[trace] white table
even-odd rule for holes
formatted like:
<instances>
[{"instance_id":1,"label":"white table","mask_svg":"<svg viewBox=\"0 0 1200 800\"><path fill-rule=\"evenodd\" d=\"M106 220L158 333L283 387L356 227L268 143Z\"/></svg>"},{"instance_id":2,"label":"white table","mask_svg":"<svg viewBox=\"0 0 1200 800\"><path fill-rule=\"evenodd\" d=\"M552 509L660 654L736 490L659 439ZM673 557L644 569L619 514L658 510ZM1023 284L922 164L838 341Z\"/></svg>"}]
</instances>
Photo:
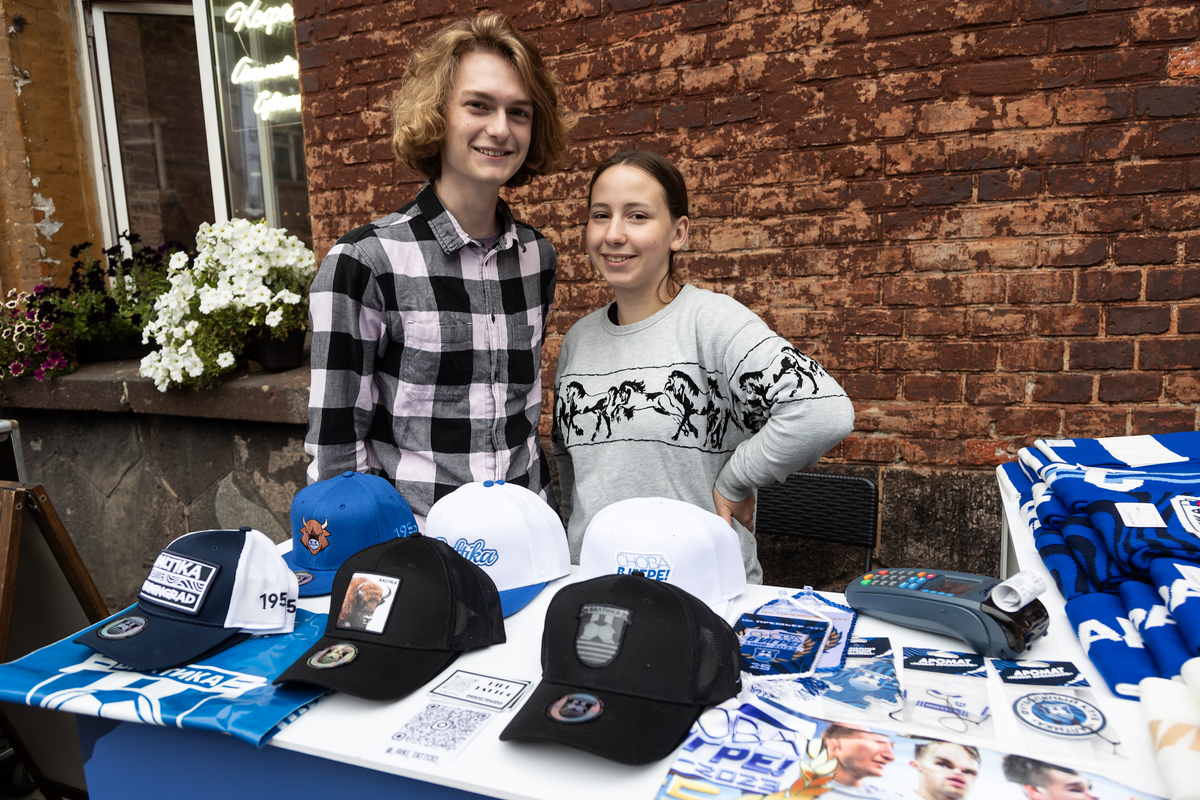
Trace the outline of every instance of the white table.
<instances>
[{"instance_id":1,"label":"white table","mask_svg":"<svg viewBox=\"0 0 1200 800\"><path fill-rule=\"evenodd\" d=\"M178 774L190 789L207 780L220 789L219 797L263 797L264 793L280 794L282 777L309 785L308 790L327 797L343 796L330 781L353 780L357 796L368 796L372 787L403 792L405 797L465 798L462 792L513 800L597 800L654 798L673 758L638 767L620 765L561 745L498 741L498 736L513 715L511 710L494 718L453 763L443 767L398 762L383 752L393 732L430 698L425 688L394 703L372 702L337 693L327 696L260 750L226 736L197 731L161 730L124 722L115 733L125 737L124 747L134 751L128 773L109 769L112 755L96 755L107 763L103 775L89 768L88 779L93 798L116 797L170 797L163 782ZM1032 647L1029 658L1073 661L1084 669L1111 724L1119 726L1132 764L1104 771L1106 776L1147 792L1165 795L1137 704L1113 696L1085 657L1066 620L1061 598L1043 597L1051 615L1050 634ZM525 609L506 619L507 643L465 654L429 684L430 688L458 669L535 684L541 679L540 642L546 609L554 593L573 578L563 578L548 585ZM954 639L900 627L862 616L855 635L890 637L896 653L904 646L965 650L967 646ZM1037 758L1038 752L1021 752L1019 722L1010 714L995 715L996 740L957 739ZM1005 512L1022 565L1043 570L1029 535L1022 540L1015 502L1006 498ZM774 598L780 589L753 585L737 600L729 620ZM988 683L993 708L1008 707L1001 684L993 676ZM80 727L87 741L114 723L83 720ZM303 599L301 605L311 611L326 612L329 597ZM158 765L157 772L137 768L138 762ZM147 752L161 746L171 752Z\"/></svg>"}]
</instances>

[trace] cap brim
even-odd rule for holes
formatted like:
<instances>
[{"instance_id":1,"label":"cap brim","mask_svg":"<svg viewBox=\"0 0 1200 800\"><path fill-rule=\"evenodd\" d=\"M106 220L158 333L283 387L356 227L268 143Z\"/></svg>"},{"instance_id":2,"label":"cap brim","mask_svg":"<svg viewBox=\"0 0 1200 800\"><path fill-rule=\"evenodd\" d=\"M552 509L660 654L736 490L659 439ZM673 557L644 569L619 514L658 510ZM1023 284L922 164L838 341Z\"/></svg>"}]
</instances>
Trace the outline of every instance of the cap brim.
<instances>
[{"instance_id":1,"label":"cap brim","mask_svg":"<svg viewBox=\"0 0 1200 800\"><path fill-rule=\"evenodd\" d=\"M171 668L191 663L201 657L222 650L249 637L238 629L209 626L183 621L163 618L148 612L139 606L114 616L113 620L126 616L144 616L147 621L146 627L136 635L121 639L105 639L97 633L107 622L98 625L73 640L136 670L145 671Z\"/></svg>"},{"instance_id":2,"label":"cap brim","mask_svg":"<svg viewBox=\"0 0 1200 800\"><path fill-rule=\"evenodd\" d=\"M454 661L460 653L453 651L407 649L344 639L334 636L327 636L322 638L282 673L273 683L277 684L294 681L312 684L369 700L395 700L407 695L429 682ZM352 644L357 651L352 661L334 667L316 668L307 664L310 658L325 648L338 643Z\"/></svg>"},{"instance_id":3,"label":"cap brim","mask_svg":"<svg viewBox=\"0 0 1200 800\"><path fill-rule=\"evenodd\" d=\"M649 700L601 690L575 687L542 681L498 738L503 741L535 741L552 742L574 747L622 764L637 765L652 763L668 756L683 742L704 707ZM565 695L582 692L593 695L604 705L601 714L585 723L561 723L550 717L546 709Z\"/></svg>"},{"instance_id":4,"label":"cap brim","mask_svg":"<svg viewBox=\"0 0 1200 800\"><path fill-rule=\"evenodd\" d=\"M499 592L503 617L508 617L522 609L538 595L545 586L546 582L525 586Z\"/></svg>"}]
</instances>

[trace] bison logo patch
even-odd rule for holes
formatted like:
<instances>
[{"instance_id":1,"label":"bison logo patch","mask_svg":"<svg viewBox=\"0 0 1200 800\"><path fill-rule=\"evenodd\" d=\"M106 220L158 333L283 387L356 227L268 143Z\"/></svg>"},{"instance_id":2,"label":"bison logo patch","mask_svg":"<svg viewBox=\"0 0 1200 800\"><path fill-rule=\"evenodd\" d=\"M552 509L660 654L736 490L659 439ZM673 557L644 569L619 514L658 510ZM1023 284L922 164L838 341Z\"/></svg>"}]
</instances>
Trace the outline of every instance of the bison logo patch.
<instances>
[{"instance_id":1,"label":"bison logo patch","mask_svg":"<svg viewBox=\"0 0 1200 800\"><path fill-rule=\"evenodd\" d=\"M374 633L382 633L392 606L395 594L401 582L398 577L361 573L354 573L346 590L336 624L337 628L346 628Z\"/></svg>"},{"instance_id":2,"label":"bison logo patch","mask_svg":"<svg viewBox=\"0 0 1200 800\"><path fill-rule=\"evenodd\" d=\"M328 519L323 522L319 522L314 518L305 520L303 516L300 540L303 545L314 556L324 550L329 544L328 538L330 535L327 529Z\"/></svg>"},{"instance_id":3,"label":"bison logo patch","mask_svg":"<svg viewBox=\"0 0 1200 800\"><path fill-rule=\"evenodd\" d=\"M612 663L619 652L626 627L631 624L632 611L623 608L597 604L587 604L582 606L579 616L580 622L575 641L575 652L580 661L585 665L591 667L605 667Z\"/></svg>"}]
</instances>

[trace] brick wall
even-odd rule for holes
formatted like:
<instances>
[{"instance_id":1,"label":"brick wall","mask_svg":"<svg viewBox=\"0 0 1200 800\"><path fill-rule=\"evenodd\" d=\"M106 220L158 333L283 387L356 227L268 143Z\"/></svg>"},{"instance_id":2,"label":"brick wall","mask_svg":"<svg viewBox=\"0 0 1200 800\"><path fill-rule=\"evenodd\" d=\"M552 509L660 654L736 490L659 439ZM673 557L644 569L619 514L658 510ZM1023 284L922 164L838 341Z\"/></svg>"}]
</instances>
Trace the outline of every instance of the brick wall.
<instances>
[{"instance_id":1,"label":"brick wall","mask_svg":"<svg viewBox=\"0 0 1200 800\"><path fill-rule=\"evenodd\" d=\"M580 229L589 170L615 150L639 146L672 156L688 178L693 206L692 239L683 266L693 282L736 296L837 375L856 403L856 432L829 456L884 479L895 470L930 476L991 468L1036 437L1123 435L1199 428L1200 386L1200 16L1195 3L1128 0L825 1L501 0L490 7L509 13L537 42L566 83L565 104L579 116L567 169L510 194L519 215L549 235L560 253L559 283L545 366L549 388L561 334L608 296L582 254ZM420 184L390 159L386 105L414 42L474 8L465 3L296 0L295 4L315 246L321 255L343 231L403 204Z\"/></svg>"}]
</instances>

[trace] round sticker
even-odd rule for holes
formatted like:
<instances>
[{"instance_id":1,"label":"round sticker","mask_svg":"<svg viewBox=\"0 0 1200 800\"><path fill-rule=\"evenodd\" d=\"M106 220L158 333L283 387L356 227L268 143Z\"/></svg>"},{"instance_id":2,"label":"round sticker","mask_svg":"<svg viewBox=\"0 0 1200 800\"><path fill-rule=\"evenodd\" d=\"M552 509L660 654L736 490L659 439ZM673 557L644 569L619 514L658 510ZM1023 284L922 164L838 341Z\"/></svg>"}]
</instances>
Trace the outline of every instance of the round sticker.
<instances>
[{"instance_id":1,"label":"round sticker","mask_svg":"<svg viewBox=\"0 0 1200 800\"><path fill-rule=\"evenodd\" d=\"M599 698L587 693L573 693L562 697L551 705L547 710L548 716L561 723L571 724L587 722L600 716L603 711L603 704Z\"/></svg>"},{"instance_id":2,"label":"round sticker","mask_svg":"<svg viewBox=\"0 0 1200 800\"><path fill-rule=\"evenodd\" d=\"M140 616L127 616L105 624L97 630L97 635L101 638L111 640L119 640L134 636L142 632L148 624L147 618Z\"/></svg>"},{"instance_id":3,"label":"round sticker","mask_svg":"<svg viewBox=\"0 0 1200 800\"><path fill-rule=\"evenodd\" d=\"M338 643L319 650L307 660L307 665L315 669L328 669L343 666L353 661L357 655L357 647L350 643Z\"/></svg>"},{"instance_id":4,"label":"round sticker","mask_svg":"<svg viewBox=\"0 0 1200 800\"><path fill-rule=\"evenodd\" d=\"M314 576L311 572L303 571L295 571L294 573L297 579L298 586L302 586L314 581Z\"/></svg>"},{"instance_id":5,"label":"round sticker","mask_svg":"<svg viewBox=\"0 0 1200 800\"><path fill-rule=\"evenodd\" d=\"M1014 711L1021 720L1030 726L1048 733L1064 736L1081 736L1092 735L1104 728L1106 721L1102 712L1094 706L1071 695L1048 692L1025 694L1014 703Z\"/></svg>"}]
</instances>

